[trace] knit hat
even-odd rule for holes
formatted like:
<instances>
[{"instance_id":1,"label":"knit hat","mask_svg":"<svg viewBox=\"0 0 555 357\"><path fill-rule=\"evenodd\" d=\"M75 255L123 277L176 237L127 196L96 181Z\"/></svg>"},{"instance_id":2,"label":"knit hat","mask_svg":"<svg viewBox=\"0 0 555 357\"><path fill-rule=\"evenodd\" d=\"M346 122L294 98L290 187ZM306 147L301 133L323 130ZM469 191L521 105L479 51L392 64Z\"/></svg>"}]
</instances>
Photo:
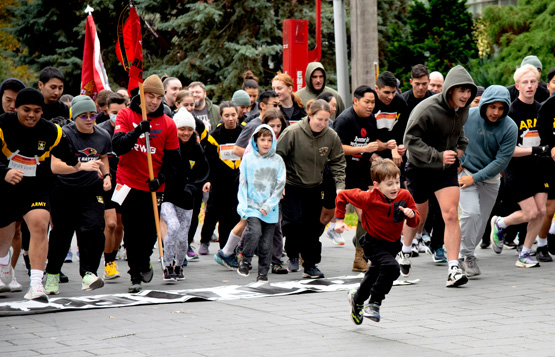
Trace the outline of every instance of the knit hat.
<instances>
[{"instance_id":1,"label":"knit hat","mask_svg":"<svg viewBox=\"0 0 555 357\"><path fill-rule=\"evenodd\" d=\"M542 69L542 64L538 57L533 55L529 55L531 56L527 56L522 60L521 65L521 67L527 64L530 64L537 68L541 71Z\"/></svg>"},{"instance_id":2,"label":"knit hat","mask_svg":"<svg viewBox=\"0 0 555 357\"><path fill-rule=\"evenodd\" d=\"M156 75L151 75L146 80L145 79L143 85L145 94L146 93L152 93L157 94L163 96L165 95L165 92L163 84L160 78Z\"/></svg>"},{"instance_id":3,"label":"knit hat","mask_svg":"<svg viewBox=\"0 0 555 357\"><path fill-rule=\"evenodd\" d=\"M485 88L481 86L477 86L477 92L476 97L481 97L483 93L485 90Z\"/></svg>"},{"instance_id":4,"label":"knit hat","mask_svg":"<svg viewBox=\"0 0 555 357\"><path fill-rule=\"evenodd\" d=\"M179 110L174 116L173 119L176 125L176 128L187 127L191 127L194 131L196 128L196 124L195 120L193 116L187 109L182 107Z\"/></svg>"},{"instance_id":5,"label":"knit hat","mask_svg":"<svg viewBox=\"0 0 555 357\"><path fill-rule=\"evenodd\" d=\"M240 106L250 106L251 104L250 97L246 91L242 90L238 90L236 91L235 91L232 97L232 101L235 105Z\"/></svg>"},{"instance_id":6,"label":"knit hat","mask_svg":"<svg viewBox=\"0 0 555 357\"><path fill-rule=\"evenodd\" d=\"M31 104L38 105L42 107L44 106L44 97L41 92L33 88L25 88L18 92L16 99L15 106L16 108L22 105L27 104Z\"/></svg>"},{"instance_id":7,"label":"knit hat","mask_svg":"<svg viewBox=\"0 0 555 357\"><path fill-rule=\"evenodd\" d=\"M555 67L552 67L549 71L547 75L547 82L550 82L555 75Z\"/></svg>"},{"instance_id":8,"label":"knit hat","mask_svg":"<svg viewBox=\"0 0 555 357\"><path fill-rule=\"evenodd\" d=\"M92 99L88 96L84 95L80 95L73 98L71 108L72 118L77 118L81 114L89 112L97 113L97 109L96 105Z\"/></svg>"}]
</instances>

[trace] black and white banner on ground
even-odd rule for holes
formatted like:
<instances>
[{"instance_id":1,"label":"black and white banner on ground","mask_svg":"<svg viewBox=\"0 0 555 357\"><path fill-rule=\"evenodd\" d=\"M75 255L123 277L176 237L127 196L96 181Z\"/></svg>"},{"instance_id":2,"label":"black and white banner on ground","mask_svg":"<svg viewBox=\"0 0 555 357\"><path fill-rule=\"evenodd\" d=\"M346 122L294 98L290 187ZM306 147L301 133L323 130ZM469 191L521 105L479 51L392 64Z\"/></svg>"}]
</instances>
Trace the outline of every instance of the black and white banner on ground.
<instances>
[{"instance_id":1,"label":"black and white banner on ground","mask_svg":"<svg viewBox=\"0 0 555 357\"><path fill-rule=\"evenodd\" d=\"M333 278L290 281L267 284L259 283L254 283L246 285L236 285L211 288L167 291L151 290L145 290L136 294L116 294L73 297L65 297L51 298L48 303L24 300L0 303L0 316L11 316L77 310L124 307L143 305L177 303L201 301L229 300L255 298L306 293L325 292L349 290L357 287L362 279L362 274L357 276L345 276ZM394 285L413 285L419 280L396 281Z\"/></svg>"}]
</instances>

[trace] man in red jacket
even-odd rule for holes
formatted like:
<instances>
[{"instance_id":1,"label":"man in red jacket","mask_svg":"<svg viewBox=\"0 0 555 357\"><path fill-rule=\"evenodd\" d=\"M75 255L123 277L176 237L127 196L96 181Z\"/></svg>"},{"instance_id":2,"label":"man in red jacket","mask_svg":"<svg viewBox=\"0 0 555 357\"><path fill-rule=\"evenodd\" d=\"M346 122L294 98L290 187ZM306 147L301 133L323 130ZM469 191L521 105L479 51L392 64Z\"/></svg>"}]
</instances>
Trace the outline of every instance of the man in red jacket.
<instances>
[{"instance_id":1,"label":"man in red jacket","mask_svg":"<svg viewBox=\"0 0 555 357\"><path fill-rule=\"evenodd\" d=\"M380 310L381 302L389 292L394 282L400 275L400 267L395 258L401 247L400 240L403 225L406 217L408 226L416 227L420 221L420 215L416 209L416 204L408 191L400 188L400 170L391 159L383 159L379 158L374 160L371 169L371 176L374 188L371 192L358 189L346 190L337 193L335 215L337 219L335 230L341 233L345 228L344 218L347 202L356 207L362 209L361 222L367 233L360 238L360 243L364 250L364 254L371 262L371 266L367 271L357 291L349 291L349 298L351 305L351 318L356 325L361 324L364 316L376 322L380 321ZM364 302L369 298L369 304L365 306Z\"/></svg>"},{"instance_id":2,"label":"man in red jacket","mask_svg":"<svg viewBox=\"0 0 555 357\"><path fill-rule=\"evenodd\" d=\"M148 121L142 121L142 115L139 95L135 96L132 100L129 108L122 109L117 115L113 140L113 150L120 157L117 172L117 184L116 191L121 191L122 186L126 189L131 188L121 204L122 221L124 228L124 244L127 251L129 270L131 281L130 293L142 291L141 282L149 283L152 279L153 272L150 262L153 247L157 239L151 192L163 193L164 189L164 184L167 179L175 174L180 158L177 131L174 121L163 113L162 99L165 94L162 82L158 76L153 75L144 80L145 103ZM154 180L150 181L148 169L145 136L146 131L150 133L150 146L154 175Z\"/></svg>"}]
</instances>

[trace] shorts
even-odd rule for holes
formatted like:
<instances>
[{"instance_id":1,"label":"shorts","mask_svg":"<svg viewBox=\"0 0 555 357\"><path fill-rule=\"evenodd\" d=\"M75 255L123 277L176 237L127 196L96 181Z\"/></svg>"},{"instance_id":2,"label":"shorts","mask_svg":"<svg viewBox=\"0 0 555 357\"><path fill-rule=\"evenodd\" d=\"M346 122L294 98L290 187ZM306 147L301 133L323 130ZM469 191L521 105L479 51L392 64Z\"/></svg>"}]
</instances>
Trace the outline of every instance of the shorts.
<instances>
[{"instance_id":1,"label":"shorts","mask_svg":"<svg viewBox=\"0 0 555 357\"><path fill-rule=\"evenodd\" d=\"M121 206L117 203L113 201L111 199L115 190L115 186L112 186L112 189L108 191L104 191L103 194L104 202L105 206L105 210L114 209L116 209L116 212L120 213Z\"/></svg>"},{"instance_id":2,"label":"shorts","mask_svg":"<svg viewBox=\"0 0 555 357\"><path fill-rule=\"evenodd\" d=\"M36 209L44 209L49 212L51 211L50 198L48 193L44 191L35 191L31 189L30 191L19 190L10 192L5 195L6 200L3 200L4 204L0 206L0 229L7 226L14 222L22 220L24 215L30 211Z\"/></svg>"},{"instance_id":3,"label":"shorts","mask_svg":"<svg viewBox=\"0 0 555 357\"><path fill-rule=\"evenodd\" d=\"M545 167L541 168L538 164L526 170L522 169L509 169L505 170L503 178L504 183L505 199L509 203L517 203L533 196L538 193L549 193L550 189L550 183L545 172L544 173Z\"/></svg>"},{"instance_id":4,"label":"shorts","mask_svg":"<svg viewBox=\"0 0 555 357\"><path fill-rule=\"evenodd\" d=\"M425 203L427 201L433 196L435 192L448 187L459 187L458 181L457 166L453 164L444 170L434 170L418 167L407 161L406 170L407 188L417 204Z\"/></svg>"},{"instance_id":5,"label":"shorts","mask_svg":"<svg viewBox=\"0 0 555 357\"><path fill-rule=\"evenodd\" d=\"M323 181L321 185L322 206L326 209L335 209L335 202L337 195L335 181L331 172L327 165L324 170L323 177Z\"/></svg>"}]
</instances>

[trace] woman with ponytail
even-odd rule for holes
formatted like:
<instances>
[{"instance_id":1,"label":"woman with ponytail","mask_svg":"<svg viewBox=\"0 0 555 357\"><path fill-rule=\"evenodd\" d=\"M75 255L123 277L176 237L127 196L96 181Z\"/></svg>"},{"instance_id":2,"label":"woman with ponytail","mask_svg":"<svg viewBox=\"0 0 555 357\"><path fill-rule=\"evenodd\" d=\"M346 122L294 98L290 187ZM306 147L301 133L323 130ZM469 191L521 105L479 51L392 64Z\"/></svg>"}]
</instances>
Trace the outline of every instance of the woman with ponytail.
<instances>
[{"instance_id":1,"label":"woman with ponytail","mask_svg":"<svg viewBox=\"0 0 555 357\"><path fill-rule=\"evenodd\" d=\"M299 121L307 115L300 97L293 92L293 79L287 74L279 73L281 74L276 75L272 81L272 89L278 94L278 98L280 101L280 108L286 119L291 125Z\"/></svg>"}]
</instances>

